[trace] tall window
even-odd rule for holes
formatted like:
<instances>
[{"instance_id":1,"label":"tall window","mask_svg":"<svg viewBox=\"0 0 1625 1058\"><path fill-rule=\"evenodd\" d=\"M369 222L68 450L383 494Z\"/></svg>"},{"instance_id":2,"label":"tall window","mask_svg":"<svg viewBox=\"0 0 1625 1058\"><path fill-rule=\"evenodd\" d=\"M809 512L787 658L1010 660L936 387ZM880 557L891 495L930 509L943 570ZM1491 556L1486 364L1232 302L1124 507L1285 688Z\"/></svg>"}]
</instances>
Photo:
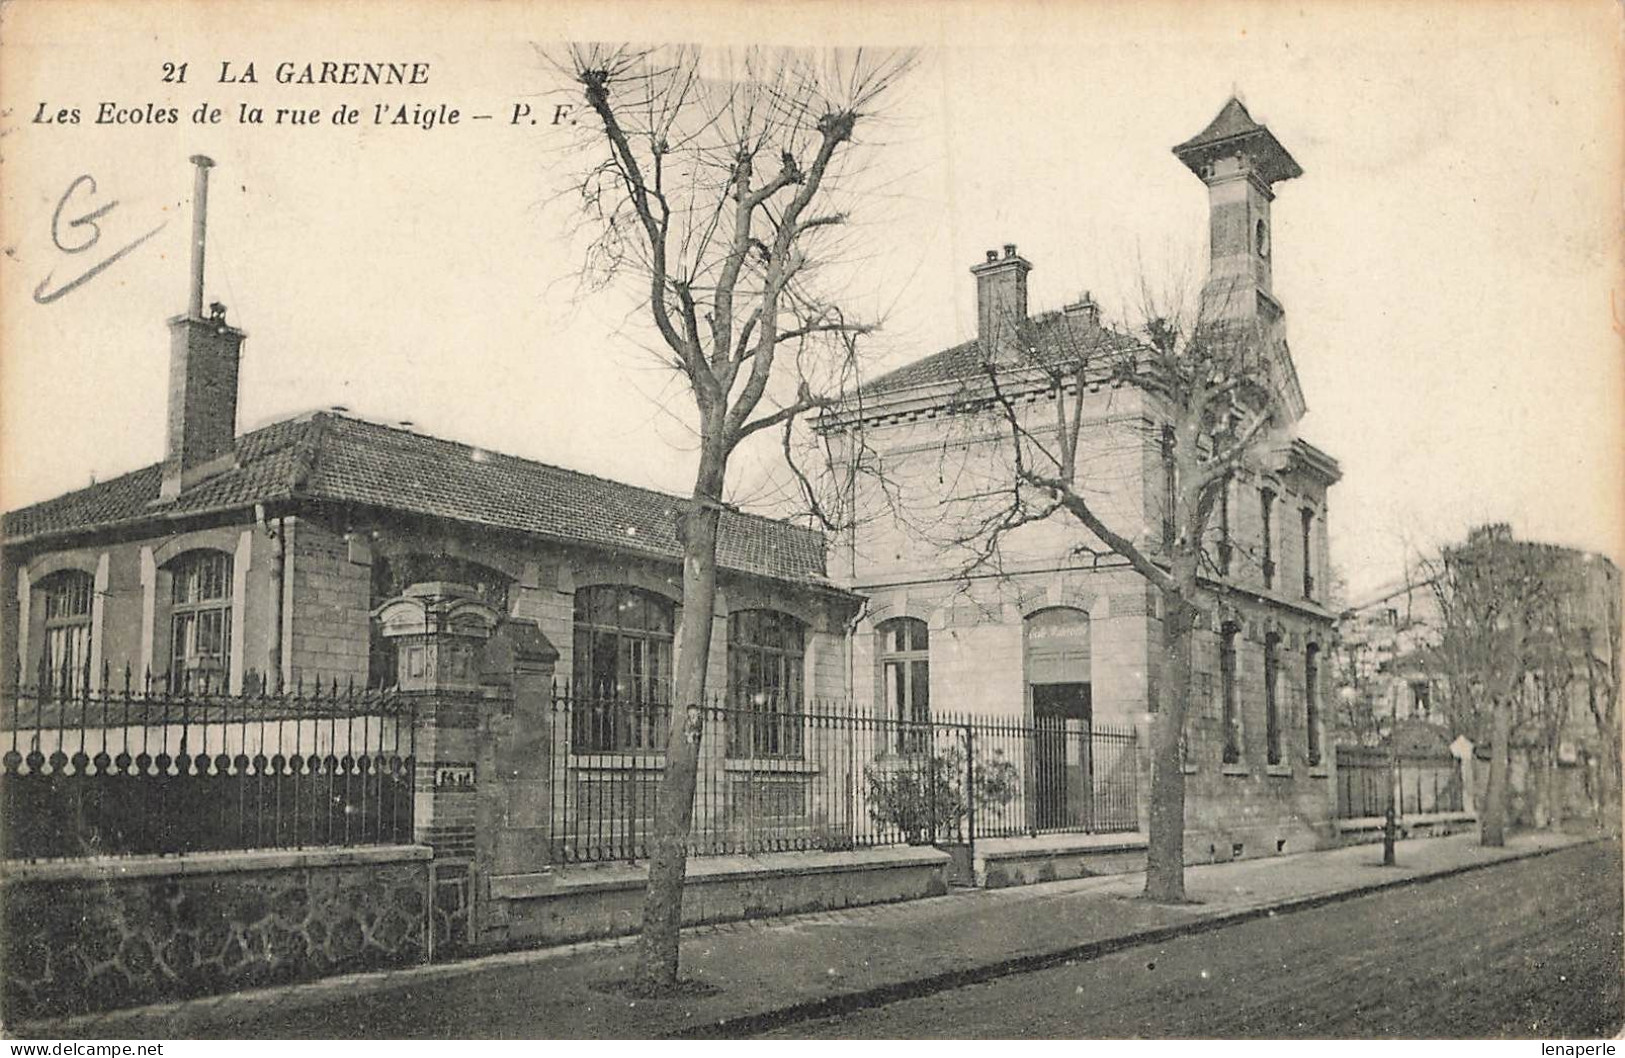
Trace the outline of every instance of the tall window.
<instances>
[{"instance_id":1,"label":"tall window","mask_svg":"<svg viewBox=\"0 0 1625 1058\"><path fill-rule=\"evenodd\" d=\"M1228 477L1219 485L1218 510L1219 533L1218 554L1219 573L1226 577L1230 572L1233 547L1231 533L1230 502L1230 481Z\"/></svg>"},{"instance_id":2,"label":"tall window","mask_svg":"<svg viewBox=\"0 0 1625 1058\"><path fill-rule=\"evenodd\" d=\"M1277 765L1281 763L1281 732L1278 687L1278 668L1279 636L1271 634L1266 637L1264 652L1265 711L1266 717L1266 752L1268 764Z\"/></svg>"},{"instance_id":3,"label":"tall window","mask_svg":"<svg viewBox=\"0 0 1625 1058\"><path fill-rule=\"evenodd\" d=\"M1306 507L1301 510L1301 550L1303 567L1302 574L1303 598L1308 599L1313 597L1314 588L1312 543L1314 512L1311 508Z\"/></svg>"},{"instance_id":4,"label":"tall window","mask_svg":"<svg viewBox=\"0 0 1625 1058\"><path fill-rule=\"evenodd\" d=\"M43 578L35 589L43 594L44 634L40 686L41 692L53 692L68 697L84 689L91 675L88 671L93 589L94 581L90 574L76 570L63 570Z\"/></svg>"},{"instance_id":5,"label":"tall window","mask_svg":"<svg viewBox=\"0 0 1625 1058\"><path fill-rule=\"evenodd\" d=\"M1311 766L1318 766L1321 762L1319 681L1319 645L1310 643L1305 650L1305 681L1306 735L1308 762Z\"/></svg>"},{"instance_id":6,"label":"tall window","mask_svg":"<svg viewBox=\"0 0 1625 1058\"><path fill-rule=\"evenodd\" d=\"M671 694L674 606L668 599L629 586L610 585L579 588L574 597L572 677L575 696L573 746L579 751L614 751L658 749Z\"/></svg>"},{"instance_id":7,"label":"tall window","mask_svg":"<svg viewBox=\"0 0 1625 1058\"><path fill-rule=\"evenodd\" d=\"M1237 626L1225 625L1221 638L1220 663L1222 721L1224 738L1223 749L1223 761L1227 764L1239 763L1241 759L1241 736L1236 683L1236 646Z\"/></svg>"},{"instance_id":8,"label":"tall window","mask_svg":"<svg viewBox=\"0 0 1625 1058\"><path fill-rule=\"evenodd\" d=\"M926 622L906 617L883 622L879 627L880 645L879 661L886 715L898 722L896 745L899 752L922 752L928 744L928 729L921 726L930 722L929 671L929 634Z\"/></svg>"},{"instance_id":9,"label":"tall window","mask_svg":"<svg viewBox=\"0 0 1625 1058\"><path fill-rule=\"evenodd\" d=\"M729 756L799 758L802 754L802 699L805 629L801 620L774 610L746 610L730 614L728 642L729 688L734 711L729 728Z\"/></svg>"},{"instance_id":10,"label":"tall window","mask_svg":"<svg viewBox=\"0 0 1625 1058\"><path fill-rule=\"evenodd\" d=\"M184 553L169 565L172 586L171 603L170 679L178 686L222 690L226 687L229 676L233 566L232 555L221 551L197 550Z\"/></svg>"},{"instance_id":11,"label":"tall window","mask_svg":"<svg viewBox=\"0 0 1625 1058\"><path fill-rule=\"evenodd\" d=\"M1164 546L1170 548L1174 545L1177 528L1176 524L1177 492L1178 485L1176 464L1174 456L1175 438L1173 427L1165 425L1162 429L1161 440L1161 455L1163 466L1163 490L1164 494L1163 535Z\"/></svg>"},{"instance_id":12,"label":"tall window","mask_svg":"<svg viewBox=\"0 0 1625 1058\"><path fill-rule=\"evenodd\" d=\"M1260 490L1260 502L1262 537L1262 567L1264 586L1268 588L1273 586L1275 567L1273 552L1273 532L1272 521L1275 492L1267 487Z\"/></svg>"}]
</instances>

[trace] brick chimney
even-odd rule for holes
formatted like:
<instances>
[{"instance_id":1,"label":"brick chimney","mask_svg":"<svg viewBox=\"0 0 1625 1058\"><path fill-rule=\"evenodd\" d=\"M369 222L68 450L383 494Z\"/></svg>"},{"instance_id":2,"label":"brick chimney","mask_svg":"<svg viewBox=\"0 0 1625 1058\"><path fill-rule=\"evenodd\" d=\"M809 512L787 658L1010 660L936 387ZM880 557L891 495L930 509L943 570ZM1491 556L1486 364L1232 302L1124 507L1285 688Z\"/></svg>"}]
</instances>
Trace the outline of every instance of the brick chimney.
<instances>
[{"instance_id":1,"label":"brick chimney","mask_svg":"<svg viewBox=\"0 0 1625 1058\"><path fill-rule=\"evenodd\" d=\"M1067 317L1085 320L1090 324L1098 326L1100 318L1100 308L1090 291L1084 291L1077 300L1063 307L1063 314Z\"/></svg>"},{"instance_id":2,"label":"brick chimney","mask_svg":"<svg viewBox=\"0 0 1625 1058\"><path fill-rule=\"evenodd\" d=\"M191 280L187 313L170 319L171 344L166 447L160 497L171 500L192 484L230 466L234 455L239 365L244 333L225 323L225 306L214 302L204 316L203 289L208 170L214 162L198 154L191 159L195 167Z\"/></svg>"},{"instance_id":3,"label":"brick chimney","mask_svg":"<svg viewBox=\"0 0 1625 1058\"><path fill-rule=\"evenodd\" d=\"M987 250L986 261L972 267L971 271L977 280L978 320L977 339L985 344L1010 335L1016 325L1026 320L1028 311L1027 274L1032 268L1031 264L1017 254L1015 244L1004 244L1002 257L997 251Z\"/></svg>"}]
</instances>

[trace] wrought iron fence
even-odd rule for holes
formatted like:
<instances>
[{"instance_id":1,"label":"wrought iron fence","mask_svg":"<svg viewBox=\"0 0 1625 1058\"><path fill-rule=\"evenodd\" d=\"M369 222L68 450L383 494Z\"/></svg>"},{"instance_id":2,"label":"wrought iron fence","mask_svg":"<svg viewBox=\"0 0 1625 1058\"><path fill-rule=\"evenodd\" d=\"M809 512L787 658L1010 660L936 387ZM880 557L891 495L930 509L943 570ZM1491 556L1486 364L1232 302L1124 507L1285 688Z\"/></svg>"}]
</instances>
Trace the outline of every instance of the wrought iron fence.
<instances>
[{"instance_id":1,"label":"wrought iron fence","mask_svg":"<svg viewBox=\"0 0 1625 1058\"><path fill-rule=\"evenodd\" d=\"M1132 832L1139 826L1137 741L1134 728L1056 717L1039 717L1030 722L983 719L971 723L985 771L1004 767L1014 796L980 798L976 829L979 836L1012 836L1064 832ZM981 784L995 781L992 775Z\"/></svg>"},{"instance_id":2,"label":"wrought iron fence","mask_svg":"<svg viewBox=\"0 0 1625 1058\"><path fill-rule=\"evenodd\" d=\"M896 844L968 844L981 837L1135 829L1138 823L1136 743L1133 730L1042 719L1036 723L957 715L907 721L826 702L791 708L782 703L756 703L749 707L719 703L697 708L693 718L703 726L688 853L702 855L845 849ZM576 698L563 689L555 693L553 719L554 768L551 789L551 854L555 863L644 860L652 848L671 706Z\"/></svg>"},{"instance_id":3,"label":"wrought iron fence","mask_svg":"<svg viewBox=\"0 0 1625 1058\"><path fill-rule=\"evenodd\" d=\"M1464 804L1460 761L1452 757L1401 755L1392 763L1388 747L1338 746L1336 763L1337 817L1343 819L1385 816L1396 785L1400 794L1395 807L1399 816L1461 811Z\"/></svg>"},{"instance_id":4,"label":"wrought iron fence","mask_svg":"<svg viewBox=\"0 0 1625 1058\"><path fill-rule=\"evenodd\" d=\"M408 696L329 685L219 694L204 680L172 686L165 680L122 680L111 686L104 672L100 686L61 681L0 692L0 737L6 747L0 766L0 859L31 859L116 854L170 854L235 849L382 844L412 840L415 702Z\"/></svg>"}]
</instances>

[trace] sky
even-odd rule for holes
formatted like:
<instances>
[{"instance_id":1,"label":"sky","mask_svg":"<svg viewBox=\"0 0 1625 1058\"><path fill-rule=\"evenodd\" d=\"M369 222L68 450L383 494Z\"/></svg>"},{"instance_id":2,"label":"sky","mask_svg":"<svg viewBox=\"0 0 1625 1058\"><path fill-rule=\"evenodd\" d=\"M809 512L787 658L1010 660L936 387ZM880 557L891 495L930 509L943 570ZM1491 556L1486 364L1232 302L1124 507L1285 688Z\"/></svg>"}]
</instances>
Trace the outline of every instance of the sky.
<instances>
[{"instance_id":1,"label":"sky","mask_svg":"<svg viewBox=\"0 0 1625 1058\"><path fill-rule=\"evenodd\" d=\"M895 107L864 141L879 175L853 219L863 254L846 263L855 304L885 324L870 351L882 368L932 353L975 332L973 266L987 249L1014 242L1030 262L1033 311L1059 307L1087 288L1111 315L1129 309L1139 277L1200 277L1206 258L1206 192L1169 149L1203 128L1234 92L1298 159L1305 175L1276 187L1272 236L1275 288L1309 409L1299 433L1340 460L1345 476L1330 498L1332 557L1356 597L1402 575L1407 556L1462 536L1473 523L1507 520L1519 535L1622 556L1625 387L1620 341L1621 35L1617 4L1216 4L962 3L766 4L121 4L69 2L0 8L0 506L10 509L158 461L163 447L169 318L185 309L192 153L212 156L206 291L246 333L239 411L241 429L330 405L470 443L679 493L691 486L694 460L673 379L649 358L651 337L627 290L583 288L576 202L560 192L577 162L551 112L561 97L537 47L573 39L916 46L921 56ZM273 78L279 62L429 62L428 84L411 87L282 85ZM773 503L771 454L750 451L735 466L730 487L742 503ZM373 104L460 108L456 125L374 125ZM177 124L97 124L98 111L147 107L176 107ZM108 202L95 246L68 254L89 233L66 222ZM152 235L55 300L37 301L152 230ZM275 124L276 108L320 110L320 125ZM330 124L341 104L362 112L356 127ZM238 123L242 103L263 109L267 124ZM222 109L219 124L193 124L198 105Z\"/></svg>"}]
</instances>

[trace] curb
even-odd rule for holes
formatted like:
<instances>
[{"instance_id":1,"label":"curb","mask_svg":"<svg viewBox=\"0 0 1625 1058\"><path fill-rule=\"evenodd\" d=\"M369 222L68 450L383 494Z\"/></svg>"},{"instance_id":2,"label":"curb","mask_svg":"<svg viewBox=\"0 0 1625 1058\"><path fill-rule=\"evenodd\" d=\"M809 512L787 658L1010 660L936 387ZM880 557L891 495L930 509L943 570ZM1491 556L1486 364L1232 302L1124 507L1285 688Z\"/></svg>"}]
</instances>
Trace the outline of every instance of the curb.
<instances>
[{"instance_id":1,"label":"curb","mask_svg":"<svg viewBox=\"0 0 1625 1058\"><path fill-rule=\"evenodd\" d=\"M1531 850L1483 862L1456 865L1435 872L1385 880L1348 889L1288 898L1279 902L1255 905L1200 919L1067 947L1059 950L1018 956L979 966L936 973L920 978L797 1003L774 1010L726 1018L706 1025L681 1028L655 1037L662 1039L728 1039L749 1036L824 1017L839 1016L1019 974L1051 968L1067 962L1090 961L1123 950L1209 932L1271 916L1319 908L1393 889L1450 878L1495 866L1548 855L1593 844L1605 838L1593 836L1570 844Z\"/></svg>"}]
</instances>

